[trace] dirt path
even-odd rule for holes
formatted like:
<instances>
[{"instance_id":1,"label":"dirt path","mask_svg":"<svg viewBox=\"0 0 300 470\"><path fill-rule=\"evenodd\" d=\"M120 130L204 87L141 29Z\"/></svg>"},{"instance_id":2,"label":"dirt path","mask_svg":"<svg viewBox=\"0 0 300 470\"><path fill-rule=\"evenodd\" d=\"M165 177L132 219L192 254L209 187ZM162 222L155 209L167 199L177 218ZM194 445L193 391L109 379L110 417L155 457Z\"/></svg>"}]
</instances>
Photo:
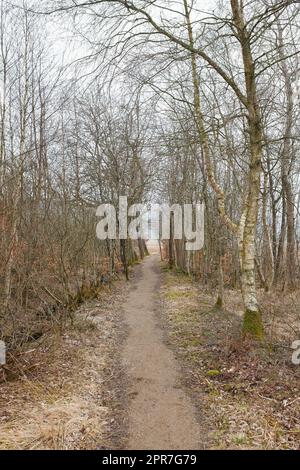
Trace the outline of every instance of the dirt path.
<instances>
[{"instance_id":1,"label":"dirt path","mask_svg":"<svg viewBox=\"0 0 300 470\"><path fill-rule=\"evenodd\" d=\"M124 306L125 314L125 320L129 328L129 333L125 345L122 361L133 387L128 412L129 418L129 436L127 449L152 449L157 450L196 449L200 448L200 427L196 421L194 408L189 398L179 386L179 367L172 352L164 343L162 330L157 323L156 312L156 295L158 290L160 278L159 273L159 258L151 255L140 268L141 272Z\"/></svg>"}]
</instances>

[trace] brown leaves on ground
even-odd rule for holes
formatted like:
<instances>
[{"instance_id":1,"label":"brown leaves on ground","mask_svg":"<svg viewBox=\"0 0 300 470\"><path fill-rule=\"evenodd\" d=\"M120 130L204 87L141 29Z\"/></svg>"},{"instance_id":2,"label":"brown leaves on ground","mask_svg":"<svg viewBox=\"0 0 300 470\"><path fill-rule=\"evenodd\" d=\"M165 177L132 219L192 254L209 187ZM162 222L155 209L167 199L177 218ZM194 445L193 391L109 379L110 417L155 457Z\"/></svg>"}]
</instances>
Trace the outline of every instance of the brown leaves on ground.
<instances>
[{"instance_id":1,"label":"brown leaves on ground","mask_svg":"<svg viewBox=\"0 0 300 470\"><path fill-rule=\"evenodd\" d=\"M210 448L225 449L300 449L300 366L293 365L291 360L292 354L291 343L300 336L297 332L299 328L299 310L296 306L295 294L280 295L260 293L266 329L269 333L265 344L260 346L245 342L241 337L242 305L240 295L235 291L227 291L225 299L226 310L219 310L214 308L215 299L198 285L193 283L183 274L167 272L165 276L165 281L162 294L167 330L168 341L175 351L183 366L185 374L185 384L193 395L201 415L201 420L205 420Z\"/></svg>"},{"instance_id":2,"label":"brown leaves on ground","mask_svg":"<svg viewBox=\"0 0 300 470\"><path fill-rule=\"evenodd\" d=\"M73 325L62 334L57 333L42 339L31 351L24 351L19 372L23 372L21 377L15 376L15 380L0 384L0 449L92 449L109 447L111 430L118 407L116 392L113 382L118 380L119 369L116 367L119 314L122 295L119 291L126 290L125 284L120 290L121 280L112 290L103 291L99 299L85 304L76 314Z\"/></svg>"}]
</instances>

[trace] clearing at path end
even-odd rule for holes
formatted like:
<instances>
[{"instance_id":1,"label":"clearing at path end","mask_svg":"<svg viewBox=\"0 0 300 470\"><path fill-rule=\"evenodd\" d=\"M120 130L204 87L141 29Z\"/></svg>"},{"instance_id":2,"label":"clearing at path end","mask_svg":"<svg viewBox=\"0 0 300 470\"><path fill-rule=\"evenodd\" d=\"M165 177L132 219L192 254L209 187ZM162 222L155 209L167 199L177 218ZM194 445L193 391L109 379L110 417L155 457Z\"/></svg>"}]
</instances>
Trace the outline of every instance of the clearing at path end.
<instances>
[{"instance_id":1,"label":"clearing at path end","mask_svg":"<svg viewBox=\"0 0 300 470\"><path fill-rule=\"evenodd\" d=\"M157 295L160 281L159 268L159 258L151 255L140 267L140 274L124 305L125 315L125 321L129 328L129 332L124 349L122 361L133 387L131 396L133 396L128 409L129 425L128 449L150 449L159 450L200 449L201 433L195 416L196 412L189 398L183 390L179 388L180 374L179 367L172 352L164 343L163 332L156 319Z\"/></svg>"}]
</instances>

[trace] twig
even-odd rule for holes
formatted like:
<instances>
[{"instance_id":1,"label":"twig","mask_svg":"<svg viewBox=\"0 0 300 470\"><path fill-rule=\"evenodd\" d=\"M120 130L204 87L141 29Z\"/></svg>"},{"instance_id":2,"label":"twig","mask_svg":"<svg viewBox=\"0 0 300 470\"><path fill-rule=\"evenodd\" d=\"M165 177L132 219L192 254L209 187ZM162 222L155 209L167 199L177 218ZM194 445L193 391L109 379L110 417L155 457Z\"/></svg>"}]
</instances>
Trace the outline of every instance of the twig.
<instances>
[{"instance_id":1,"label":"twig","mask_svg":"<svg viewBox=\"0 0 300 470\"><path fill-rule=\"evenodd\" d=\"M43 286L42 287L49 296L57 302L61 304L62 306L63 304L63 302L54 295L47 287Z\"/></svg>"}]
</instances>

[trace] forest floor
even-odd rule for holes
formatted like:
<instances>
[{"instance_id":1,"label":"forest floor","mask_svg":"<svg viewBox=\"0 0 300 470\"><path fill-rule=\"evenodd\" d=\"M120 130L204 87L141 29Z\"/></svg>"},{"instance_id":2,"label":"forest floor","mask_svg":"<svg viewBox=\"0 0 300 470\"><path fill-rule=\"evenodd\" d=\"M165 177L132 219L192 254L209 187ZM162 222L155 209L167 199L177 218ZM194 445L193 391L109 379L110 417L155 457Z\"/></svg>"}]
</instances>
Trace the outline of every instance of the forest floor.
<instances>
[{"instance_id":1,"label":"forest floor","mask_svg":"<svg viewBox=\"0 0 300 470\"><path fill-rule=\"evenodd\" d=\"M235 291L226 291L226 309L218 310L214 308L214 295L181 273L167 270L156 255L147 258L132 271L130 283L118 279L110 288L104 288L98 299L84 304L77 312L72 326L65 331L59 331L38 340L21 355L19 374L12 374L9 381L0 384L0 449L224 449L300 449L300 366L294 366L291 361L291 340L298 339L299 324L297 298L287 294L279 300L271 295L261 294L262 309L268 312L266 344L256 347L241 341L241 298Z\"/></svg>"},{"instance_id":2,"label":"forest floor","mask_svg":"<svg viewBox=\"0 0 300 470\"><path fill-rule=\"evenodd\" d=\"M164 282L162 288L162 310L164 318L167 343L175 352L177 358L182 366L184 386L190 391L193 401L205 419L204 427L208 430L207 442L210 449L300 449L300 366L292 364L292 342L300 338L299 303L297 299L298 294L268 294L260 292L266 335L265 343L260 345L247 344L241 337L242 321L242 299L238 292L229 290L225 291L226 308L221 310L214 307L216 298L202 286L193 282L185 275L179 272L169 271L165 268Z\"/></svg>"},{"instance_id":3,"label":"forest floor","mask_svg":"<svg viewBox=\"0 0 300 470\"><path fill-rule=\"evenodd\" d=\"M196 418L196 411L182 384L179 366L172 351L165 345L163 331L161 327L160 306L157 294L160 288L161 278L159 267L159 257L151 256L140 266L137 278L126 301L124 308L125 318L129 328L122 359L123 367L127 371L128 381L131 391L131 398L128 408L128 441L125 448L132 449L153 449L157 450L198 449L202 446L203 432Z\"/></svg>"},{"instance_id":4,"label":"forest floor","mask_svg":"<svg viewBox=\"0 0 300 470\"><path fill-rule=\"evenodd\" d=\"M87 302L76 312L73 323L62 332L58 330L41 338L20 354L20 365L15 361L11 370L6 373L7 382L0 382L0 449L49 449L53 450L64 449L97 449L114 448L120 440L119 433L123 427L119 425L123 419L123 394L122 371L120 367L120 353L124 332L122 320L121 307L126 297L129 286L124 280L118 280L109 288L103 288L101 294L97 300Z\"/></svg>"}]
</instances>

